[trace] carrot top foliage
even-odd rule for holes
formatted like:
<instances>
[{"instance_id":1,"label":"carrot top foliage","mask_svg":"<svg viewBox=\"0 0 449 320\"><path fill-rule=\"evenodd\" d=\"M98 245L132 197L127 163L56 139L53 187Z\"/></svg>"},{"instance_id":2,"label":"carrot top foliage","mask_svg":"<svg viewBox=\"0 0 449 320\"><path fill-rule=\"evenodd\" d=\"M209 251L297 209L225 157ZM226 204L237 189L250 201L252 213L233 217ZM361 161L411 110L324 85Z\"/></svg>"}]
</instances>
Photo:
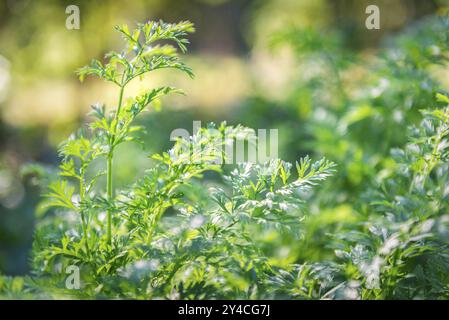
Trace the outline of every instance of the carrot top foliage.
<instances>
[{"instance_id":1,"label":"carrot top foliage","mask_svg":"<svg viewBox=\"0 0 449 320\"><path fill-rule=\"evenodd\" d=\"M285 28L271 37L274 48L288 45L307 74L293 80L282 110L272 100L251 99L240 118L269 118L272 126L293 128L285 144L294 156L307 151L317 162L306 156L293 163L274 158L266 163L240 163L230 168L223 165L223 149L230 139L253 136L254 130L240 125L210 124L187 139L178 139L167 152L148 155L149 169L130 185L118 188L114 182L117 146L129 142L143 143L143 129L136 120L144 111L151 111L156 101L169 94L183 92L173 87L150 88L136 97L127 97L129 83L156 70L173 69L193 78L193 71L180 59L188 45L187 36L195 30L190 21L171 24L160 21L140 24L132 31L125 25L116 28L124 41L123 51L107 53L104 61L95 60L77 71L81 81L92 75L117 86L117 104L108 108L100 104L92 106L91 121L61 144L59 151L61 162L57 174L43 173L44 198L37 211L39 219L34 241L32 261L33 275L23 278L0 277L0 295L8 297L45 297L168 299L394 299L449 299L449 218L448 214L449 132L449 95L432 71L446 65L449 48L448 19L429 19L400 35L374 59L367 61L346 47L343 35L335 31ZM74 266L80 270L80 290L67 288L67 269ZM277 124L272 118L273 111L285 116ZM298 147L298 141L305 141L304 149ZM208 179L212 171L218 179ZM353 70L366 72L361 77Z\"/></svg>"},{"instance_id":2,"label":"carrot top foliage","mask_svg":"<svg viewBox=\"0 0 449 320\"><path fill-rule=\"evenodd\" d=\"M160 21L138 24L136 29L130 30L126 25L117 27L125 42L124 51L107 53L104 62L95 60L77 71L82 82L87 76L94 76L118 86L117 106L108 109L103 105L92 105L92 121L62 144L59 150L61 161L57 178L49 182L45 198L40 207L43 218L37 231L33 254L33 263L36 275L28 280L44 296L66 295L87 298L206 298L259 297L274 267L258 243L269 230L280 230L298 234L297 226L306 212L301 195L332 174L334 165L324 159L314 163L308 158L301 159L295 166L278 159L264 164L241 164L228 175L222 175L229 187L216 186L207 191L201 181L202 174L208 171L222 172L217 160L223 158L222 148L228 140L249 135L253 130L241 126L229 127L224 123L203 128L188 140L179 139L169 152L149 156L154 164L142 177L126 188L117 191L114 185L114 154L117 147L124 142L141 142L137 134L142 128L134 124L136 119L143 111L150 110L153 102L168 94L183 92L173 87L153 88L136 97L126 97L126 88L131 81L159 69L174 69L193 77L192 70L180 60L178 50L185 53L188 43L186 36L195 30L190 21L171 24ZM65 270L72 265L80 268L82 290L67 290ZM104 163L105 170L98 170L98 163ZM200 150L190 155L189 150Z\"/></svg>"}]
</instances>

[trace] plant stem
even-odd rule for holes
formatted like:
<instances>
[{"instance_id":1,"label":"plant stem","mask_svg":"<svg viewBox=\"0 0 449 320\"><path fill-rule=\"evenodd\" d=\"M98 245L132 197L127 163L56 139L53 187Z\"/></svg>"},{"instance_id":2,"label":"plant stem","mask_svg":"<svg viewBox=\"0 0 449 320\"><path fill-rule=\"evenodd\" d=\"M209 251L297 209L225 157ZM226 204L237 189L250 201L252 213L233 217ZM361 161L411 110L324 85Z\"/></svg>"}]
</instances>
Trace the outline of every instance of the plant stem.
<instances>
[{"instance_id":1,"label":"plant stem","mask_svg":"<svg viewBox=\"0 0 449 320\"><path fill-rule=\"evenodd\" d=\"M84 239L86 251L87 255L90 256L90 251L88 241L87 223L86 220L85 215L82 211L81 213L83 228L83 234L85 239Z\"/></svg>"},{"instance_id":2,"label":"plant stem","mask_svg":"<svg viewBox=\"0 0 449 320\"><path fill-rule=\"evenodd\" d=\"M119 100L117 110L115 116L115 121L113 133L110 143L110 148L107 160L107 197L109 202L111 203L114 195L113 188L113 157L115 137L120 111L121 109L125 85L121 85L120 87ZM112 236L112 212L110 207L107 212L107 241L111 246Z\"/></svg>"},{"instance_id":3,"label":"plant stem","mask_svg":"<svg viewBox=\"0 0 449 320\"><path fill-rule=\"evenodd\" d=\"M81 213L82 226L84 238L85 246L87 255L90 256L90 251L88 241L88 232L87 230L88 226L85 215L84 211L81 206L80 215ZM81 204L83 203L84 199L84 172L83 170L82 175L82 176L79 182L80 194L80 200Z\"/></svg>"},{"instance_id":4,"label":"plant stem","mask_svg":"<svg viewBox=\"0 0 449 320\"><path fill-rule=\"evenodd\" d=\"M120 111L122 103L124 91L125 85L123 85L120 87L119 100L117 111L115 115L115 118L117 122L115 124L115 128L113 129L116 129L118 120L118 118Z\"/></svg>"},{"instance_id":5,"label":"plant stem","mask_svg":"<svg viewBox=\"0 0 449 320\"><path fill-rule=\"evenodd\" d=\"M108 154L107 165L107 195L108 201L112 201L113 196L112 175L112 166L113 154L112 152ZM112 214L111 209L108 209L107 214L107 241L110 245L111 244L112 226Z\"/></svg>"}]
</instances>

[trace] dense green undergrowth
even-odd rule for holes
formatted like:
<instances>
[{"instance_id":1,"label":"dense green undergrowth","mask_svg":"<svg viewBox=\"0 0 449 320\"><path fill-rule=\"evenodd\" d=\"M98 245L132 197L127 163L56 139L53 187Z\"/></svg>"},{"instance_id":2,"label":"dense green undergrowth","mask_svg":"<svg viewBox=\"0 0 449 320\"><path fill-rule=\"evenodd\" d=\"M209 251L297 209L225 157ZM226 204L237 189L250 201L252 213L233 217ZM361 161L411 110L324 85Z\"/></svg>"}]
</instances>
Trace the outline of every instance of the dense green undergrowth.
<instances>
[{"instance_id":1,"label":"dense green undergrowth","mask_svg":"<svg viewBox=\"0 0 449 320\"><path fill-rule=\"evenodd\" d=\"M150 156L151 168L132 185L118 190L114 183L114 156L117 146L126 142L139 142L144 133L134 120L163 96L182 91L171 87L154 88L136 97L127 97L127 84L158 69L174 69L193 77L192 70L181 61L177 51L186 52L188 34L194 31L192 23L169 24L160 22L145 23L130 31L125 25L117 28L126 42L126 50L107 54L105 63L96 60L78 71L81 80L92 74L117 86L117 105L112 108L94 105L91 121L60 146L61 163L57 177L41 168L29 168L28 173L39 174L42 185L48 185L43 202L37 210L39 218L32 254L33 274L24 278L0 277L0 296L7 298L78 298L199 299L205 298L288 299L445 299L449 297L448 167L449 99L435 75L435 70L444 70L448 51L448 22L443 19L430 19L405 32L377 57L369 62L347 50L340 34L315 30L284 29L273 37L274 46L291 46L305 71L309 67L316 71L297 79L284 107L280 111L269 101L257 99L248 102L248 112L266 119L275 111L287 116L269 125L295 128L286 144L290 152L326 159L313 162L305 155L293 164L277 159L261 164L243 163L231 168L223 168L223 146L231 140L250 136L253 130L242 126L210 125L188 139L179 139L169 151ZM80 270L80 289L67 288L68 270L74 266ZM203 175L214 171L221 179L209 180ZM305 147L297 147L298 141L304 141ZM361 68L361 77L353 73Z\"/></svg>"}]
</instances>

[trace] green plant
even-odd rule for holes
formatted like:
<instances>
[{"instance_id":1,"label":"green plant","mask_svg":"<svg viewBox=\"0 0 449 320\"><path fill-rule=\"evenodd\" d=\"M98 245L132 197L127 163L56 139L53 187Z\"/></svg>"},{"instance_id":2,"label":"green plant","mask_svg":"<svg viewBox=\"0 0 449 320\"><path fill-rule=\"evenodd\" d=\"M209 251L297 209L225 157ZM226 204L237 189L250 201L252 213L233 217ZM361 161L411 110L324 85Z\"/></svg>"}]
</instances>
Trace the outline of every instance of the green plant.
<instances>
[{"instance_id":1,"label":"green plant","mask_svg":"<svg viewBox=\"0 0 449 320\"><path fill-rule=\"evenodd\" d=\"M241 164L227 176L220 173L225 154L223 150L227 142L255 135L252 130L241 126L209 125L188 139L179 139L169 152L151 155L152 166L143 176L130 186L121 190L114 189L114 152L121 143L140 140L136 133L142 128L135 125L135 119L157 99L171 93L182 93L178 89L167 87L156 88L134 98L125 99L125 90L130 81L154 70L169 68L179 70L192 77L192 71L179 60L176 47L166 43L173 42L185 53L187 42L185 36L194 30L192 23L169 24L162 22L148 22L131 31L125 25L117 28L127 43L125 51L107 53L105 63L95 60L77 72L82 80L89 75L95 75L118 86L119 91L117 107L107 112L105 106L95 105L92 112L93 120L61 145L60 154L62 159L57 178L50 182L43 202L40 207L41 222L36 233L33 250L34 277L27 279L27 289L52 298L60 294L83 297L170 298L251 298L261 296L269 278L277 267L259 244L273 232L288 232L295 236L300 234L299 226L306 210L302 196L332 173L334 164L324 159L314 163L306 156L297 163L293 172L292 165L278 159L264 164ZM66 268L72 265L80 267L83 291L65 289ZM225 179L227 187L216 185L207 192L203 189L207 182L198 180L207 171L216 171ZM101 180L106 174L106 186L102 187Z\"/></svg>"},{"instance_id":2,"label":"green plant","mask_svg":"<svg viewBox=\"0 0 449 320\"><path fill-rule=\"evenodd\" d=\"M395 169L390 175L379 180L380 188L370 189L365 194L366 201L370 203L372 211L363 226L364 231L360 232L355 230L350 233L343 233L337 236L337 256L343 261L347 261L346 268L352 265L355 269L351 277L360 282L362 299L386 299L399 298L403 299L422 298L448 298L449 289L448 267L449 263L447 231L448 221L446 204L447 164L448 109L446 108L424 111L424 118L419 127L412 127L409 142L404 149L393 149L392 154L395 160ZM446 96L439 95L446 105L449 101Z\"/></svg>"},{"instance_id":3,"label":"green plant","mask_svg":"<svg viewBox=\"0 0 449 320\"><path fill-rule=\"evenodd\" d=\"M308 30L287 29L278 34L275 39L277 44L290 43L305 69L319 60L324 61L316 73L305 81L300 80L288 100L287 108L303 107L311 112L304 114L305 129L299 136L311 136L310 150L327 156L339 165L337 182L324 185L311 203L318 209L304 226L308 239L297 247L301 255L293 273L281 273L272 280L278 283L278 294L297 297L347 299L411 299L448 298L449 280L446 275L449 262L448 257L447 220L445 204L446 196L442 191L447 183L447 160L445 155L447 128L447 109L443 107L448 101L435 72L447 63L448 17L427 19L406 30L377 55L376 59L353 56L340 40L338 32L319 38L320 33ZM306 96L309 91L315 92L309 106L296 103L297 96ZM356 77L359 82L355 85L348 75ZM344 95L333 94L344 90ZM360 74L365 76L361 81Z\"/></svg>"},{"instance_id":4,"label":"green plant","mask_svg":"<svg viewBox=\"0 0 449 320\"><path fill-rule=\"evenodd\" d=\"M156 88L134 99L126 101L122 108L123 98L126 86L134 79L156 70L170 68L180 70L193 77L191 70L179 60L176 47L169 44L161 45L157 43L164 40L174 42L185 53L188 40L184 37L195 30L190 22L183 22L176 24L169 24L161 22L151 22L145 24L141 24L131 33L126 25L117 27L127 43L127 47L124 52L118 53L113 51L107 54L108 61L104 66L99 60L94 60L87 66L77 71L82 81L86 75L95 75L105 80L113 83L119 87L119 94L117 108L112 115L107 116L103 107L94 107L95 116L99 119L92 124L91 128L98 131L99 140L95 150L89 148L87 141L80 138L80 142L83 146L75 146L75 150L71 149L70 143L60 151L66 157L76 156L81 162L79 175L73 175L71 164L65 175L77 178L80 182L80 201L82 202L85 194L84 183L84 171L87 165L96 157L104 154L107 158L107 198L111 202L114 194L113 181L113 165L114 151L119 144L133 139L130 134L140 128L132 126L134 119L152 102L162 96L174 92L181 92L171 87ZM108 209L107 222L107 239L110 245L112 237L112 212Z\"/></svg>"},{"instance_id":5,"label":"green plant","mask_svg":"<svg viewBox=\"0 0 449 320\"><path fill-rule=\"evenodd\" d=\"M227 155L224 151L230 141L253 138L253 130L245 127L210 124L187 139L178 139L168 152L152 154L148 162L150 168L132 184L122 188L114 187L114 154L118 145L128 141L141 142L136 119L152 102L169 93L180 93L178 89L167 87L153 89L135 98L125 99L125 86L134 78L159 68L173 68L192 75L192 71L179 60L175 48L153 41L173 41L185 52L185 37L193 28L190 23L170 24L149 22L131 32L125 27L117 28L128 43L124 53L110 53L104 65L96 60L78 72L81 78L92 73L119 86L118 107L107 113L105 106L93 106L93 121L62 144L59 177L51 177L46 198L38 209L39 221L33 248L33 275L25 278L0 277L0 295L7 297L150 298L183 299L225 298L231 299L449 299L449 271L448 166L449 99L435 73L446 61L448 19L430 19L413 27L373 58L366 59L346 48L340 32L329 33L324 38L319 31L287 29L275 36L275 43L292 45L302 68L316 70L305 79L298 77L282 103L252 98L246 119L258 119L255 125L267 127L293 127L287 145L293 155L310 153L327 156L339 166L332 181L325 181L334 171L334 164L324 159L313 163L307 155L293 165L277 158L263 164L245 163L236 166L222 165ZM72 264L81 269L81 291L67 289L65 269ZM311 189L323 184L317 191Z\"/></svg>"}]
</instances>

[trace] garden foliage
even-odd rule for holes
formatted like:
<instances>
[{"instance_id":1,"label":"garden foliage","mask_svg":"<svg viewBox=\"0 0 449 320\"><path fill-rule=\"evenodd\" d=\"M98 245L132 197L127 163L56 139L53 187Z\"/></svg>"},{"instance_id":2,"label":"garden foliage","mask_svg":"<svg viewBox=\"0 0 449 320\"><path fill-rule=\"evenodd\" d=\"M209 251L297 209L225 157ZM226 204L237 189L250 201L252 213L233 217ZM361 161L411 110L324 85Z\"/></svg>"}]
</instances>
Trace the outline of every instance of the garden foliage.
<instances>
[{"instance_id":1,"label":"garden foliage","mask_svg":"<svg viewBox=\"0 0 449 320\"><path fill-rule=\"evenodd\" d=\"M247 127L210 124L188 139L179 139L169 151L148 156L151 167L134 184L118 189L114 184L114 156L117 146L126 142L139 142L144 133L134 120L164 95L183 92L173 87L154 88L136 97L126 97L126 87L131 81L159 69L173 69L193 77L192 70L181 61L177 51L186 52L188 34L194 31L192 23L147 22L130 31L126 25L117 28L127 45L124 51L107 53L105 62L95 60L78 71L80 79L96 76L117 86L118 104L110 109L100 105L92 106L92 120L60 146L61 163L56 180L51 174L43 174L43 183L49 180L44 199L38 209L39 216L32 256L33 274L25 278L0 278L0 293L6 297L40 297L172 299L235 298L256 299L382 299L449 298L449 216L447 211L449 162L449 98L434 72L446 64L448 48L448 23L446 19L429 19L391 40L391 44L374 59L368 61L349 50L340 33L286 28L273 36L273 46L290 46L308 76L299 76L282 106L259 96L249 100L247 109L254 117L242 115L242 119L266 118L274 126L294 128L286 144L290 156L303 155L294 164L276 158L264 164L241 163L232 168L223 168L223 147L233 139L249 136L253 131ZM78 291L67 289L65 269L73 265L80 267L81 287ZM211 172L216 172L217 180L205 179ZM324 159L314 162L305 153ZM285 116L269 117L274 111Z\"/></svg>"}]
</instances>

